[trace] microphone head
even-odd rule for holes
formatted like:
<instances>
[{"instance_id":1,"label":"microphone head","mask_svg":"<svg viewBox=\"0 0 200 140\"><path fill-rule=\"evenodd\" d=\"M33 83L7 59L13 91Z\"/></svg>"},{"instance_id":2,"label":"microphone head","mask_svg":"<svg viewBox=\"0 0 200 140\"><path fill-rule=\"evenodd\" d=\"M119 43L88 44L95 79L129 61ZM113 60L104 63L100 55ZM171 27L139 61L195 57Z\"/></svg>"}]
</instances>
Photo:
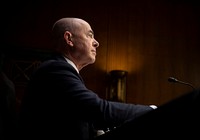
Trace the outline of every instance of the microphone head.
<instances>
[{"instance_id":1,"label":"microphone head","mask_svg":"<svg viewBox=\"0 0 200 140\"><path fill-rule=\"evenodd\" d=\"M169 77L168 80L170 82L178 82L178 80L177 79L173 77Z\"/></svg>"}]
</instances>

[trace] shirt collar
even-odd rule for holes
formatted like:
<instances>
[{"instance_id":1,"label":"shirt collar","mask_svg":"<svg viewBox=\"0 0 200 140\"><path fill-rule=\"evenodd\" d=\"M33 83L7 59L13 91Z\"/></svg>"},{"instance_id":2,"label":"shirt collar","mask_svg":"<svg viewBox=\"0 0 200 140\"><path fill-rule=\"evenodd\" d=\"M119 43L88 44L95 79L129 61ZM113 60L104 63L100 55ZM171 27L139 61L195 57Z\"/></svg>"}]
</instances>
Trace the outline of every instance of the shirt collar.
<instances>
[{"instance_id":1,"label":"shirt collar","mask_svg":"<svg viewBox=\"0 0 200 140\"><path fill-rule=\"evenodd\" d=\"M78 74L79 72L79 71L76 66L71 60L64 56L65 60L71 65L73 66L71 67L74 67Z\"/></svg>"}]
</instances>

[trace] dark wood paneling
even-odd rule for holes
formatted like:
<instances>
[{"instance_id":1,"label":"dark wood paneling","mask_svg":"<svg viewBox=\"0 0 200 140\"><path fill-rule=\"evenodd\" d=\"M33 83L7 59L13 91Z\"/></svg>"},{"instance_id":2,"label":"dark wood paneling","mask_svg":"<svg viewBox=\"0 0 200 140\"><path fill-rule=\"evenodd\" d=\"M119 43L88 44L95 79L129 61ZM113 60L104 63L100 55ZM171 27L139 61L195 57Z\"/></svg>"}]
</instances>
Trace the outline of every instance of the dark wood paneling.
<instances>
[{"instance_id":1,"label":"dark wood paneling","mask_svg":"<svg viewBox=\"0 0 200 140\"><path fill-rule=\"evenodd\" d=\"M33 2L28 4L26 3L24 8L11 15L6 16L5 37L4 44L11 44L16 48L20 47L24 48L29 47L33 49L48 49L51 45L50 33L52 24L59 18L67 16L76 16L87 20L91 25L95 33L95 38L99 41L100 45L98 49L96 63L83 69L81 72L87 86L104 98L106 94L106 74L112 70L119 69L128 71L127 84L127 102L147 104L155 104L160 105L189 91L192 90L189 86L169 83L167 80L169 76L174 76L183 81L190 82L196 87L200 87L200 78L199 33L200 29L199 10L199 6L193 1L176 1L168 0L164 1L152 0L129 0L122 3L116 2L112 4L108 4L108 2L102 1L96 4L88 2L81 2L80 4L73 2L70 5L68 1L51 1L48 3ZM26 6L33 5L31 9Z\"/></svg>"}]
</instances>

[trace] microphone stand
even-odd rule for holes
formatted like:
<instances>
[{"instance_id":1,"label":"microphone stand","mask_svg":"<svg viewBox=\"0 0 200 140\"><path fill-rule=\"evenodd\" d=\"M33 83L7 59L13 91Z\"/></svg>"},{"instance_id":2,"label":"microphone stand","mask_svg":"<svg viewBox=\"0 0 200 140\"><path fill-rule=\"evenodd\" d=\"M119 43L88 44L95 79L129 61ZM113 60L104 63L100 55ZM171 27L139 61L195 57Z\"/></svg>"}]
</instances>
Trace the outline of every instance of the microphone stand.
<instances>
[{"instance_id":1,"label":"microphone stand","mask_svg":"<svg viewBox=\"0 0 200 140\"><path fill-rule=\"evenodd\" d=\"M177 79L173 77L169 77L168 80L170 82L182 84L190 86L193 90L195 90L194 86L192 84L178 80Z\"/></svg>"}]
</instances>

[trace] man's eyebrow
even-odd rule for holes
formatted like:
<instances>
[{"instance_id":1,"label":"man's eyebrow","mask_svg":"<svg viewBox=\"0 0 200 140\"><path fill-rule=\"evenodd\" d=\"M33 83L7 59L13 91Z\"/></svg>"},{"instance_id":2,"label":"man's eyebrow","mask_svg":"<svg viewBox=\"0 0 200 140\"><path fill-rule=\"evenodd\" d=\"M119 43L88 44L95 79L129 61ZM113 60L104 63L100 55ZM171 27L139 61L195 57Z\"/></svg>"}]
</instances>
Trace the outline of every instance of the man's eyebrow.
<instances>
[{"instance_id":1,"label":"man's eyebrow","mask_svg":"<svg viewBox=\"0 0 200 140\"><path fill-rule=\"evenodd\" d=\"M93 34L94 36L94 34L93 30L88 31Z\"/></svg>"}]
</instances>

